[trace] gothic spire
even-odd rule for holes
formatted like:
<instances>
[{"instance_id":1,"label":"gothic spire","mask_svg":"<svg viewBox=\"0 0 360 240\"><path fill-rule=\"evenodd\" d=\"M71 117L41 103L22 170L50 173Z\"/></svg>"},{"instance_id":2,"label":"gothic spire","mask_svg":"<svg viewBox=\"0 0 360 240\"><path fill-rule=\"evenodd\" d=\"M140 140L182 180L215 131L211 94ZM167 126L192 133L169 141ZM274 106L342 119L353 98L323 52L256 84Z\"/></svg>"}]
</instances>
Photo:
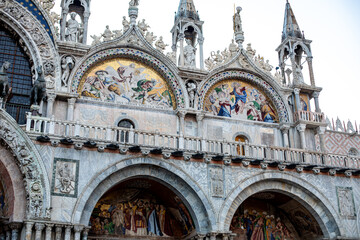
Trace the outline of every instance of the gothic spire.
<instances>
[{"instance_id":1,"label":"gothic spire","mask_svg":"<svg viewBox=\"0 0 360 240\"><path fill-rule=\"evenodd\" d=\"M297 22L294 14L289 2L287 1L286 5L284 21L282 37L282 41L288 37L293 37L302 38L302 34L300 30L299 26Z\"/></svg>"},{"instance_id":2,"label":"gothic spire","mask_svg":"<svg viewBox=\"0 0 360 240\"><path fill-rule=\"evenodd\" d=\"M193 0L180 0L178 11L176 15L176 19L181 17L184 18L189 18L195 20L199 20L199 15L197 11L196 10Z\"/></svg>"}]
</instances>

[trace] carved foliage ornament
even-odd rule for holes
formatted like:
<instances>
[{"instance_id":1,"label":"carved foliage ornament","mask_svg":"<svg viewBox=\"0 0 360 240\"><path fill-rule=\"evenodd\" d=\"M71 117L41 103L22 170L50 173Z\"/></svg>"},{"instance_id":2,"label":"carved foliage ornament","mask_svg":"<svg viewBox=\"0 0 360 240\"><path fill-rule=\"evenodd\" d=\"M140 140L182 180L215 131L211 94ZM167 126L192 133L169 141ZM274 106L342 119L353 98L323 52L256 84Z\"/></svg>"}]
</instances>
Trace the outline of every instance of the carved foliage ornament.
<instances>
[{"instance_id":1,"label":"carved foliage ornament","mask_svg":"<svg viewBox=\"0 0 360 240\"><path fill-rule=\"evenodd\" d=\"M2 143L10 149L15 157L18 166L24 178L24 184L25 190L27 194L27 218L41 218L46 217L42 214L44 213L43 209L44 205L43 201L44 189L43 182L41 178L41 172L33 153L29 149L25 142L16 131L4 118L0 116L0 138L2 139ZM0 110L0 115L4 115L3 110Z\"/></svg>"}]
</instances>

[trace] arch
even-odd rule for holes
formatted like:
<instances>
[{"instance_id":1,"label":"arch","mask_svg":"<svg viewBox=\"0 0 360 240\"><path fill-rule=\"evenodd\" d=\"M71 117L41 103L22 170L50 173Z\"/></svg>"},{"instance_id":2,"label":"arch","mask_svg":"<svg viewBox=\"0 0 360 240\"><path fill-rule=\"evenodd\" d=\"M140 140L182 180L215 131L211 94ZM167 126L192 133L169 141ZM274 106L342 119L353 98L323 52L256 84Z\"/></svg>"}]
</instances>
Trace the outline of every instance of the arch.
<instances>
[{"instance_id":1,"label":"arch","mask_svg":"<svg viewBox=\"0 0 360 240\"><path fill-rule=\"evenodd\" d=\"M358 156L359 155L359 151L355 148L353 147L349 149L348 154L350 156Z\"/></svg>"},{"instance_id":2,"label":"arch","mask_svg":"<svg viewBox=\"0 0 360 240\"><path fill-rule=\"evenodd\" d=\"M314 217L320 226L323 233L326 238L333 238L341 235L340 218L334 206L329 201L316 187L302 179L298 178L287 173L279 172L267 173L261 173L246 179L240 183L228 194L220 210L218 221L223 229L229 230L231 221L236 211L243 201L256 193L267 191L275 191L292 197L305 207Z\"/></svg>"},{"instance_id":3,"label":"arch","mask_svg":"<svg viewBox=\"0 0 360 240\"><path fill-rule=\"evenodd\" d=\"M277 88L273 86L266 81L254 74L247 72L239 70L229 70L217 73L209 77L200 87L198 101L198 110L204 109L205 96L212 86L219 82L232 79L245 81L250 84L254 85L260 88L268 96L275 106L279 117L280 122L289 122L291 118L289 109L287 108L286 101L284 100L282 95L278 93Z\"/></svg>"},{"instance_id":4,"label":"arch","mask_svg":"<svg viewBox=\"0 0 360 240\"><path fill-rule=\"evenodd\" d=\"M295 52L295 51L297 47L297 46L301 46L302 48L305 52L307 56L308 57L312 57L312 55L310 49L302 42L296 42L293 46L293 50L291 51Z\"/></svg>"},{"instance_id":5,"label":"arch","mask_svg":"<svg viewBox=\"0 0 360 240\"><path fill-rule=\"evenodd\" d=\"M31 140L10 115L0 108L0 140L2 140L6 146L12 153L24 180L23 182L27 197L27 205L26 214L29 219L36 218L49 218L50 200L51 202L50 193L50 185L49 180L47 177L45 166L41 157L37 149Z\"/></svg>"},{"instance_id":6,"label":"arch","mask_svg":"<svg viewBox=\"0 0 360 240\"><path fill-rule=\"evenodd\" d=\"M188 97L184 83L181 80L179 76L177 76L176 71L170 67L161 60L155 56L155 57L148 53L143 50L139 50L134 48L120 47L116 47L112 48L105 48L102 50L93 51L88 55L84 57L76 64L75 69L70 77L72 80L72 84L69 85L69 89L72 93L76 93L81 80L85 73L92 67L98 63L107 60L117 58L122 58L131 59L142 63L152 68L158 72L165 80L169 85L174 94L176 100L177 108L184 108L188 107Z\"/></svg>"},{"instance_id":7,"label":"arch","mask_svg":"<svg viewBox=\"0 0 360 240\"><path fill-rule=\"evenodd\" d=\"M79 196L72 215L72 223L88 224L91 214L98 200L111 188L120 183L133 177L147 177L158 181L176 193L181 199L189 210L194 220L197 231L201 233L205 233L216 229L214 207L206 195L196 181L179 168L173 164L159 160L150 158L130 158L117 163L104 170L92 179Z\"/></svg>"},{"instance_id":8,"label":"arch","mask_svg":"<svg viewBox=\"0 0 360 240\"><path fill-rule=\"evenodd\" d=\"M252 141L250 135L244 132L236 132L233 136L232 140L234 141L239 136L244 136L248 141L250 144Z\"/></svg>"},{"instance_id":9,"label":"arch","mask_svg":"<svg viewBox=\"0 0 360 240\"><path fill-rule=\"evenodd\" d=\"M117 117L115 124L117 127L119 123L123 120L129 120L133 123L134 127L134 129L138 129L139 127L139 125L136 119L130 116L122 116L118 118Z\"/></svg>"},{"instance_id":10,"label":"arch","mask_svg":"<svg viewBox=\"0 0 360 240\"><path fill-rule=\"evenodd\" d=\"M196 33L199 34L199 38L200 38L204 37L202 36L202 32L199 27L194 24L195 23L189 22L187 23L182 27L181 32L183 35L185 30L185 29L189 27L190 26L194 28Z\"/></svg>"},{"instance_id":11,"label":"arch","mask_svg":"<svg viewBox=\"0 0 360 240\"><path fill-rule=\"evenodd\" d=\"M7 204L9 204L8 209L8 213L6 217L9 217L9 220L15 222L20 222L25 219L26 205L26 195L25 188L23 182L23 177L16 163L16 161L12 153L6 148L6 143L2 147L0 144L0 173L1 179L7 188L5 192L5 195L7 199Z\"/></svg>"},{"instance_id":12,"label":"arch","mask_svg":"<svg viewBox=\"0 0 360 240\"><path fill-rule=\"evenodd\" d=\"M4 23L13 31L18 35L26 47L24 47L30 59L35 67L39 66L43 66L45 78L47 81L47 89L54 91L55 87L54 79L58 78L60 74L60 67L58 59L58 54L55 48L55 46L50 36L38 19L34 16L22 5L15 1L8 1L3 5L0 4L0 21Z\"/></svg>"}]
</instances>

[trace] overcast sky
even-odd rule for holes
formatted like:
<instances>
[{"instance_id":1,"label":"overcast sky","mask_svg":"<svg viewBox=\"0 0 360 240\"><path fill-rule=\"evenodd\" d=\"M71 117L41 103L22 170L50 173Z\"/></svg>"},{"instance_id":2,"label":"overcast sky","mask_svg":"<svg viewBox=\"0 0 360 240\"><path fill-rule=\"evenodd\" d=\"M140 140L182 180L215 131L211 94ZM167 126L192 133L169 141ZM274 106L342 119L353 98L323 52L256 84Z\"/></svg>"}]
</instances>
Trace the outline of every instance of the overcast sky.
<instances>
[{"instance_id":1,"label":"overcast sky","mask_svg":"<svg viewBox=\"0 0 360 240\"><path fill-rule=\"evenodd\" d=\"M360 77L357 72L360 68L360 0L289 0L301 30L305 32L305 37L313 41L311 46L314 58L313 62L316 85L323 88L320 97L320 106L322 110L330 119L339 116L341 120L347 121L349 119L360 124ZM197 9L204 24L204 50L206 59L212 50L222 50L229 45L233 36L233 30L232 17L234 13L234 6L241 6L243 10L241 14L245 38L244 47L248 43L252 43L253 48L263 57L270 60L271 66L279 66L276 49L280 43L286 0L243 0L239 1L229 0L216 1L212 0L194 0ZM171 35L170 31L174 22L174 12L177 11L180 0L140 0L139 13L139 19L145 19L156 36L163 36L166 43L171 45ZM105 26L109 25L111 30L122 29L122 16L128 16L128 0L91 0L91 13L89 25L89 35L100 35L105 30ZM56 11L60 13L60 0L56 0ZM88 36L89 43L93 40Z\"/></svg>"}]
</instances>

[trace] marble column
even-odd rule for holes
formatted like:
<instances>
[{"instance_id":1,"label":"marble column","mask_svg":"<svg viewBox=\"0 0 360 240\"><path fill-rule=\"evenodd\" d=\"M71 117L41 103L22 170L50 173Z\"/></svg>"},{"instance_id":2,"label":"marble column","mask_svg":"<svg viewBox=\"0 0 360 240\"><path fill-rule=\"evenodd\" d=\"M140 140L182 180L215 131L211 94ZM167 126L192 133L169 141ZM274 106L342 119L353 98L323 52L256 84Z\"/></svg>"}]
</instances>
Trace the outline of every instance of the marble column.
<instances>
[{"instance_id":1,"label":"marble column","mask_svg":"<svg viewBox=\"0 0 360 240\"><path fill-rule=\"evenodd\" d=\"M51 118L53 114L53 110L54 102L56 98L56 94L54 93L48 93L47 96L47 112L46 116L49 118Z\"/></svg>"},{"instance_id":2,"label":"marble column","mask_svg":"<svg viewBox=\"0 0 360 240\"><path fill-rule=\"evenodd\" d=\"M61 41L65 41L65 37L66 25L67 20L68 8L66 12L65 10L64 13L63 12L61 20L60 33L60 39Z\"/></svg>"},{"instance_id":3,"label":"marble column","mask_svg":"<svg viewBox=\"0 0 360 240\"><path fill-rule=\"evenodd\" d=\"M313 57L307 57L306 59L308 64L310 77L311 86L315 86L315 81L314 77L313 66L312 61Z\"/></svg>"},{"instance_id":4,"label":"marble column","mask_svg":"<svg viewBox=\"0 0 360 240\"><path fill-rule=\"evenodd\" d=\"M205 114L203 113L198 113L196 116L198 133L198 135L197 133L198 137L203 138L204 131L203 130L203 120L205 116Z\"/></svg>"},{"instance_id":5,"label":"marble column","mask_svg":"<svg viewBox=\"0 0 360 240\"><path fill-rule=\"evenodd\" d=\"M88 239L88 235L89 231L91 228L90 227L86 227L83 229L82 236L82 240L87 240Z\"/></svg>"},{"instance_id":6,"label":"marble column","mask_svg":"<svg viewBox=\"0 0 360 240\"><path fill-rule=\"evenodd\" d=\"M204 60L203 47L204 39L203 37L199 37L198 41L200 49L200 69L203 70L204 70Z\"/></svg>"},{"instance_id":7,"label":"marble column","mask_svg":"<svg viewBox=\"0 0 360 240\"><path fill-rule=\"evenodd\" d=\"M210 233L210 240L216 240L217 233Z\"/></svg>"},{"instance_id":8,"label":"marble column","mask_svg":"<svg viewBox=\"0 0 360 240\"><path fill-rule=\"evenodd\" d=\"M18 240L19 236L19 230L21 229L22 225L22 223L12 223L9 225L11 229L11 240Z\"/></svg>"},{"instance_id":9,"label":"marble column","mask_svg":"<svg viewBox=\"0 0 360 240\"><path fill-rule=\"evenodd\" d=\"M72 226L71 225L67 225L66 227L65 225L65 235L64 240L70 240L71 238L71 230Z\"/></svg>"},{"instance_id":10,"label":"marble column","mask_svg":"<svg viewBox=\"0 0 360 240\"><path fill-rule=\"evenodd\" d=\"M5 235L6 236L5 239L7 240L11 240L11 232L9 226L5 226L5 228L4 228L6 232Z\"/></svg>"},{"instance_id":11,"label":"marble column","mask_svg":"<svg viewBox=\"0 0 360 240\"><path fill-rule=\"evenodd\" d=\"M295 87L294 92L296 104L296 110L297 112L301 110L301 106L300 95L300 89L296 88Z\"/></svg>"},{"instance_id":12,"label":"marble column","mask_svg":"<svg viewBox=\"0 0 360 240\"><path fill-rule=\"evenodd\" d=\"M319 104L319 92L314 92L312 95L313 99L314 97L315 107L315 112L320 113L321 113L321 110Z\"/></svg>"},{"instance_id":13,"label":"marble column","mask_svg":"<svg viewBox=\"0 0 360 240\"><path fill-rule=\"evenodd\" d=\"M83 29L84 27L83 32L83 38L82 43L85 44L87 43L88 26L88 23L90 14L89 12L85 12L84 15L84 24Z\"/></svg>"},{"instance_id":14,"label":"marble column","mask_svg":"<svg viewBox=\"0 0 360 240\"><path fill-rule=\"evenodd\" d=\"M184 143L185 127L185 120L186 112L184 111L178 111L177 114L179 118L179 148L182 149L184 148Z\"/></svg>"},{"instance_id":15,"label":"marble column","mask_svg":"<svg viewBox=\"0 0 360 240\"><path fill-rule=\"evenodd\" d=\"M74 117L74 107L76 100L76 98L69 98L68 101L67 117L67 120L72 121L73 121Z\"/></svg>"},{"instance_id":16,"label":"marble column","mask_svg":"<svg viewBox=\"0 0 360 240\"><path fill-rule=\"evenodd\" d=\"M46 224L45 240L51 240L52 233L52 229L54 226L54 224Z\"/></svg>"},{"instance_id":17,"label":"marble column","mask_svg":"<svg viewBox=\"0 0 360 240\"><path fill-rule=\"evenodd\" d=\"M41 223L35 223L35 231L36 229L35 236L35 240L41 240L42 238L42 232L45 227L45 224Z\"/></svg>"},{"instance_id":18,"label":"marble column","mask_svg":"<svg viewBox=\"0 0 360 240\"><path fill-rule=\"evenodd\" d=\"M289 132L290 126L286 125L282 125L280 128L283 136L283 146L287 148L289 147Z\"/></svg>"},{"instance_id":19,"label":"marble column","mask_svg":"<svg viewBox=\"0 0 360 240\"><path fill-rule=\"evenodd\" d=\"M299 124L297 127L298 133L299 131L300 137L301 149L306 149L306 144L305 133L306 125L304 124Z\"/></svg>"},{"instance_id":20,"label":"marble column","mask_svg":"<svg viewBox=\"0 0 360 240\"><path fill-rule=\"evenodd\" d=\"M62 230L63 226L61 225L55 225L56 229L55 230L56 234L55 235L55 240L61 240L62 232Z\"/></svg>"},{"instance_id":21,"label":"marble column","mask_svg":"<svg viewBox=\"0 0 360 240\"><path fill-rule=\"evenodd\" d=\"M184 67L185 63L184 54L184 34L179 34L180 48L180 61L179 65L182 67Z\"/></svg>"},{"instance_id":22,"label":"marble column","mask_svg":"<svg viewBox=\"0 0 360 240\"><path fill-rule=\"evenodd\" d=\"M32 238L31 239L32 235L32 230L34 223L32 222L26 222L25 225L25 240L31 240Z\"/></svg>"},{"instance_id":23,"label":"marble column","mask_svg":"<svg viewBox=\"0 0 360 240\"><path fill-rule=\"evenodd\" d=\"M317 133L319 136L320 144L320 148L321 152L326 153L327 151L325 145L325 141L324 136L325 138L326 127L318 127L317 129Z\"/></svg>"},{"instance_id":24,"label":"marble column","mask_svg":"<svg viewBox=\"0 0 360 240\"><path fill-rule=\"evenodd\" d=\"M74 236L74 240L82 240L80 239L81 237L81 233L84 228L84 226L80 225L75 225L74 228L74 232L75 232Z\"/></svg>"}]
</instances>

